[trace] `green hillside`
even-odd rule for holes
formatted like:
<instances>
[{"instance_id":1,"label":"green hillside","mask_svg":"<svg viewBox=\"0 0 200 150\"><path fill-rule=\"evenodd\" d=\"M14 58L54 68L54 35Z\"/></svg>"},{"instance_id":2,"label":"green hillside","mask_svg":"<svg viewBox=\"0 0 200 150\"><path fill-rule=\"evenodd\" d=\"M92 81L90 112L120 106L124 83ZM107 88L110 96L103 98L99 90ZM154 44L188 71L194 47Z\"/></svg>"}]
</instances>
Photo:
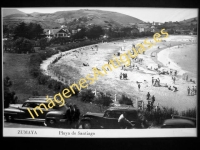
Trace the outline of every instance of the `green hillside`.
<instances>
[{"instance_id":1,"label":"green hillside","mask_svg":"<svg viewBox=\"0 0 200 150\"><path fill-rule=\"evenodd\" d=\"M30 23L28 22L33 22L41 24L44 28L51 28L60 27L60 25L74 26L75 25L80 24L78 25L84 24L85 26L93 24L102 26L103 27L110 27L108 26L117 27L128 26L130 22L131 23L139 23L143 22L143 21L133 17L126 15L114 12L97 10L86 10L80 9L82 10L70 11L61 11L53 13L39 13L35 12L31 14L17 14L19 13L8 15L3 18L4 24L15 25L20 22L25 22Z\"/></svg>"}]
</instances>

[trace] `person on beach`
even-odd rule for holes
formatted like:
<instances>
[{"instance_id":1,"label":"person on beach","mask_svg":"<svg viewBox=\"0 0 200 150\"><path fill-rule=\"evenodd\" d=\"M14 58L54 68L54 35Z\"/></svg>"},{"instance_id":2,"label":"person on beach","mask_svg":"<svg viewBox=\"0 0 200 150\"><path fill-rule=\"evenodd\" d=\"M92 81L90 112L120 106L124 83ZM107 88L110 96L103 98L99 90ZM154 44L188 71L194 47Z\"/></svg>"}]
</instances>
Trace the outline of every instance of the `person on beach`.
<instances>
[{"instance_id":1,"label":"person on beach","mask_svg":"<svg viewBox=\"0 0 200 150\"><path fill-rule=\"evenodd\" d=\"M149 111L150 113L151 109L150 104L148 101L147 107L147 111Z\"/></svg>"},{"instance_id":2,"label":"person on beach","mask_svg":"<svg viewBox=\"0 0 200 150\"><path fill-rule=\"evenodd\" d=\"M193 85L192 87L192 94L194 97L195 93L195 89Z\"/></svg>"},{"instance_id":3,"label":"person on beach","mask_svg":"<svg viewBox=\"0 0 200 150\"><path fill-rule=\"evenodd\" d=\"M159 87L160 85L160 79L159 78L157 79L158 85Z\"/></svg>"},{"instance_id":4,"label":"person on beach","mask_svg":"<svg viewBox=\"0 0 200 150\"><path fill-rule=\"evenodd\" d=\"M190 89L189 85L187 89L188 93L188 97L190 94Z\"/></svg>"},{"instance_id":5,"label":"person on beach","mask_svg":"<svg viewBox=\"0 0 200 150\"><path fill-rule=\"evenodd\" d=\"M147 95L147 99L148 101L150 97L150 93L148 91Z\"/></svg>"},{"instance_id":6,"label":"person on beach","mask_svg":"<svg viewBox=\"0 0 200 150\"><path fill-rule=\"evenodd\" d=\"M155 109L156 112L160 111L160 107L158 102Z\"/></svg>"},{"instance_id":7,"label":"person on beach","mask_svg":"<svg viewBox=\"0 0 200 150\"><path fill-rule=\"evenodd\" d=\"M170 75L172 75L172 70L170 68Z\"/></svg>"},{"instance_id":8,"label":"person on beach","mask_svg":"<svg viewBox=\"0 0 200 150\"><path fill-rule=\"evenodd\" d=\"M73 113L72 119L74 126L75 129L78 129L79 125L78 121L79 123L80 112L79 108L74 104L73 106L74 114Z\"/></svg>"},{"instance_id":9,"label":"person on beach","mask_svg":"<svg viewBox=\"0 0 200 150\"><path fill-rule=\"evenodd\" d=\"M67 110L65 116L66 114L67 123L69 127L70 128L71 128L72 122L73 121L72 118L74 114L74 111L73 106L74 105L70 104Z\"/></svg>"},{"instance_id":10,"label":"person on beach","mask_svg":"<svg viewBox=\"0 0 200 150\"><path fill-rule=\"evenodd\" d=\"M174 92L178 91L177 88L178 87L173 86L174 90L172 91Z\"/></svg>"},{"instance_id":11,"label":"person on beach","mask_svg":"<svg viewBox=\"0 0 200 150\"><path fill-rule=\"evenodd\" d=\"M127 73L123 73L123 79L127 79Z\"/></svg>"},{"instance_id":12,"label":"person on beach","mask_svg":"<svg viewBox=\"0 0 200 150\"><path fill-rule=\"evenodd\" d=\"M153 94L152 98L152 102L154 105L155 100L155 96Z\"/></svg>"},{"instance_id":13,"label":"person on beach","mask_svg":"<svg viewBox=\"0 0 200 150\"><path fill-rule=\"evenodd\" d=\"M152 85L154 85L154 77L152 77Z\"/></svg>"},{"instance_id":14,"label":"person on beach","mask_svg":"<svg viewBox=\"0 0 200 150\"><path fill-rule=\"evenodd\" d=\"M176 69L174 73L175 75L176 77L177 75L177 71Z\"/></svg>"},{"instance_id":15,"label":"person on beach","mask_svg":"<svg viewBox=\"0 0 200 150\"><path fill-rule=\"evenodd\" d=\"M122 78L122 73L120 73L120 81Z\"/></svg>"},{"instance_id":16,"label":"person on beach","mask_svg":"<svg viewBox=\"0 0 200 150\"><path fill-rule=\"evenodd\" d=\"M153 102L150 103L151 107L151 110L153 110Z\"/></svg>"},{"instance_id":17,"label":"person on beach","mask_svg":"<svg viewBox=\"0 0 200 150\"><path fill-rule=\"evenodd\" d=\"M140 87L141 87L139 83L138 85L138 90L140 93Z\"/></svg>"},{"instance_id":18,"label":"person on beach","mask_svg":"<svg viewBox=\"0 0 200 150\"><path fill-rule=\"evenodd\" d=\"M193 92L191 87L190 91L190 95L193 96Z\"/></svg>"},{"instance_id":19,"label":"person on beach","mask_svg":"<svg viewBox=\"0 0 200 150\"><path fill-rule=\"evenodd\" d=\"M175 80L176 80L175 76L172 76L173 83L175 84Z\"/></svg>"},{"instance_id":20,"label":"person on beach","mask_svg":"<svg viewBox=\"0 0 200 150\"><path fill-rule=\"evenodd\" d=\"M156 79L155 78L154 86L158 87L157 86L158 80Z\"/></svg>"},{"instance_id":21,"label":"person on beach","mask_svg":"<svg viewBox=\"0 0 200 150\"><path fill-rule=\"evenodd\" d=\"M195 96L197 93L197 87L195 85L194 92Z\"/></svg>"}]
</instances>

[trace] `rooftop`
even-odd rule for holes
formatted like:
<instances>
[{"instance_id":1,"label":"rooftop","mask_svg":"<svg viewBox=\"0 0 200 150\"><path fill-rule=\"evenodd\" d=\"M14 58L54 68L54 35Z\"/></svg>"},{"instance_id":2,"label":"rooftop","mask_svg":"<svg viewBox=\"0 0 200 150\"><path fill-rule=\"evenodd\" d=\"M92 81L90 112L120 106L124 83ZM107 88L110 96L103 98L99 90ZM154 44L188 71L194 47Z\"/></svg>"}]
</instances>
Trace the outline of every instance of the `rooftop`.
<instances>
[{"instance_id":1,"label":"rooftop","mask_svg":"<svg viewBox=\"0 0 200 150\"><path fill-rule=\"evenodd\" d=\"M62 32L66 32L67 33L64 29L61 28L61 29L44 29L44 31L47 35L48 34L50 30L50 34L55 34L61 31L62 30Z\"/></svg>"},{"instance_id":2,"label":"rooftop","mask_svg":"<svg viewBox=\"0 0 200 150\"><path fill-rule=\"evenodd\" d=\"M165 120L163 124L172 125L179 125L184 124L193 125L195 124L191 121L186 119L169 119Z\"/></svg>"}]
</instances>

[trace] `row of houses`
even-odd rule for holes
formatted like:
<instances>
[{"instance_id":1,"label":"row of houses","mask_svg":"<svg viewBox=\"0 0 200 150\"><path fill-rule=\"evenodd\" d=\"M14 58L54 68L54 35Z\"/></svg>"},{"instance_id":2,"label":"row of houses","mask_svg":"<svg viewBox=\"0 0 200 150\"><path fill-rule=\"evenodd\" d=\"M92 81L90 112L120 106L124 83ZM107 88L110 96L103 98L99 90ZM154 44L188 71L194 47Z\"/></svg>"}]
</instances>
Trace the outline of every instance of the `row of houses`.
<instances>
[{"instance_id":1,"label":"row of houses","mask_svg":"<svg viewBox=\"0 0 200 150\"><path fill-rule=\"evenodd\" d=\"M70 34L68 30L61 28L59 29L44 29L44 32L47 38L58 37L70 37Z\"/></svg>"},{"instance_id":2,"label":"row of houses","mask_svg":"<svg viewBox=\"0 0 200 150\"><path fill-rule=\"evenodd\" d=\"M185 30L179 29L180 30L175 30L175 33L179 34L188 35L197 35L197 32L189 30Z\"/></svg>"},{"instance_id":3,"label":"row of houses","mask_svg":"<svg viewBox=\"0 0 200 150\"><path fill-rule=\"evenodd\" d=\"M155 33L156 32L161 32L159 31L161 30L156 27L163 24L163 23L158 22L155 22L151 23L129 23L129 26L132 28L131 32L132 34L136 33L145 32L151 32ZM70 37L70 36L75 34L81 30L82 29L72 30L71 33L69 31L66 26L62 25L60 29L44 29L45 35L48 37L46 38L59 37ZM179 32L181 33L179 34L194 34L190 31L192 30L184 31L183 30ZM104 30L107 31L109 30L109 27L103 27ZM178 33L179 33L178 29L177 32ZM174 30L175 32L175 29Z\"/></svg>"},{"instance_id":4,"label":"row of houses","mask_svg":"<svg viewBox=\"0 0 200 150\"><path fill-rule=\"evenodd\" d=\"M44 29L44 34L45 34L47 38L58 37L70 37L70 36L75 34L81 30L82 29L72 30L70 34L69 30L65 27L64 29L61 25L61 28L59 29Z\"/></svg>"},{"instance_id":5,"label":"row of houses","mask_svg":"<svg viewBox=\"0 0 200 150\"><path fill-rule=\"evenodd\" d=\"M129 25L134 28L137 29L138 29L139 32L157 32L160 30L156 28L156 26L161 25L164 23L156 22L152 22L154 23L130 23Z\"/></svg>"},{"instance_id":6,"label":"row of houses","mask_svg":"<svg viewBox=\"0 0 200 150\"><path fill-rule=\"evenodd\" d=\"M75 34L81 30L82 29L72 30L71 33L69 31L66 26L62 25L60 29L44 29L45 34L47 38L58 37L69 37L74 34ZM155 25L161 25L161 23L157 22L153 22L152 24L148 23L142 23L138 24L130 23L131 27L132 25L133 30L131 31L132 33L145 32L157 32L157 28L156 30ZM104 30L108 29L110 28L107 28Z\"/></svg>"}]
</instances>

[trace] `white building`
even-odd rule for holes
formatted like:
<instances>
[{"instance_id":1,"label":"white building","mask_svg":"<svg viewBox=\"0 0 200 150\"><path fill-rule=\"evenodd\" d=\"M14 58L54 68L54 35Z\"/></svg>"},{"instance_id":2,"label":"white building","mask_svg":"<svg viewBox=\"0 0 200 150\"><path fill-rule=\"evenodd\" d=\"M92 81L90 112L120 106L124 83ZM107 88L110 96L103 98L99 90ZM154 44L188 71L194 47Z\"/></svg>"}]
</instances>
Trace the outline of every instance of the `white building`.
<instances>
[{"instance_id":1,"label":"white building","mask_svg":"<svg viewBox=\"0 0 200 150\"><path fill-rule=\"evenodd\" d=\"M70 36L69 32L68 32L61 28L62 29L44 29L45 35L48 37L46 38L59 37L69 37Z\"/></svg>"}]
</instances>

